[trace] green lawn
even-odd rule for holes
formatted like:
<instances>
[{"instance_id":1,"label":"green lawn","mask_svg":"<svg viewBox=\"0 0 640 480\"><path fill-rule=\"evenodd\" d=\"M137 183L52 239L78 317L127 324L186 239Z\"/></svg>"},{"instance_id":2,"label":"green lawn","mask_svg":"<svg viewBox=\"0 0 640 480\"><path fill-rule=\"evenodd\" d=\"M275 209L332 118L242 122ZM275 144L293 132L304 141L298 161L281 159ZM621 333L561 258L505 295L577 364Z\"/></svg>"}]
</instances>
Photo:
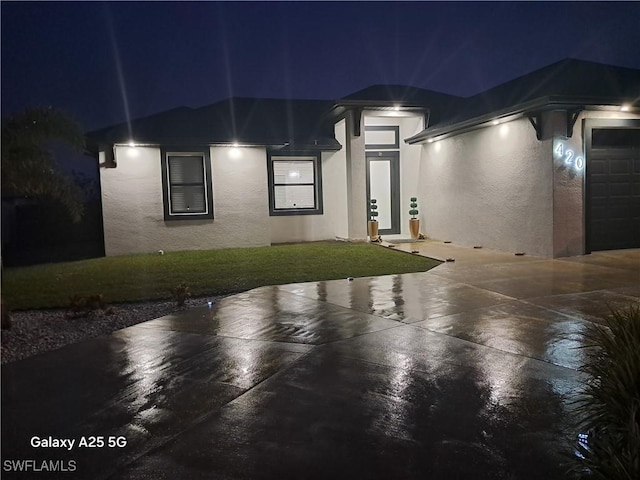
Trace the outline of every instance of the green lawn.
<instances>
[{"instance_id":1,"label":"green lawn","mask_svg":"<svg viewBox=\"0 0 640 480\"><path fill-rule=\"evenodd\" d=\"M327 242L310 243L264 247L200 251L170 252L163 254L142 254L100 258L81 261L4 269L2 283L2 297L10 308L15 310L67 306L70 297L102 294L107 303L169 298L171 289L184 282L189 286L192 296L235 293L260 286L300 282L425 271L439 264L436 260L363 243Z\"/></svg>"}]
</instances>

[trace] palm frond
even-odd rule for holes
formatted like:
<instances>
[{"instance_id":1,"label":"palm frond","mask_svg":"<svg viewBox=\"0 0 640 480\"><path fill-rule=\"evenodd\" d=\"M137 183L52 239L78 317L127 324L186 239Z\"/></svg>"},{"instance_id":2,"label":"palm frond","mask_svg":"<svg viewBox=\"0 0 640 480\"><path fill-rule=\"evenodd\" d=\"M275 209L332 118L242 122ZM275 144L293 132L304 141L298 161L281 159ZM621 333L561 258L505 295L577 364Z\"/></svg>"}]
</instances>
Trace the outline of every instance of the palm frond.
<instances>
[{"instance_id":1,"label":"palm frond","mask_svg":"<svg viewBox=\"0 0 640 480\"><path fill-rule=\"evenodd\" d=\"M632 480L640 478L640 305L632 305L625 309L612 312L605 326L593 325L588 328L585 337L586 361L580 370L588 375L576 404L579 431L587 432L576 445L576 464L573 469L577 476L591 479Z\"/></svg>"}]
</instances>

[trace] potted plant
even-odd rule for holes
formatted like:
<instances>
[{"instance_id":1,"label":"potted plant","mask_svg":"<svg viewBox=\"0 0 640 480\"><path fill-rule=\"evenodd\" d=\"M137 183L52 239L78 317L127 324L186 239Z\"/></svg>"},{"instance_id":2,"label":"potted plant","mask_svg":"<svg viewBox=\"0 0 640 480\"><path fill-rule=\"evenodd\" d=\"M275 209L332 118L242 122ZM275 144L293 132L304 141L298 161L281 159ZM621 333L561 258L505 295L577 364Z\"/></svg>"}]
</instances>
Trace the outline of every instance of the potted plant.
<instances>
[{"instance_id":1,"label":"potted plant","mask_svg":"<svg viewBox=\"0 0 640 480\"><path fill-rule=\"evenodd\" d=\"M369 211L368 234L371 242L378 241L378 222L376 218L379 214L377 211L378 208L376 199L370 199Z\"/></svg>"},{"instance_id":2,"label":"potted plant","mask_svg":"<svg viewBox=\"0 0 640 480\"><path fill-rule=\"evenodd\" d=\"M410 207L409 214L413 217L409 220L410 232L412 238L419 238L419 219L415 217L417 216L419 212L416 207L418 206L416 197L410 197Z\"/></svg>"}]
</instances>

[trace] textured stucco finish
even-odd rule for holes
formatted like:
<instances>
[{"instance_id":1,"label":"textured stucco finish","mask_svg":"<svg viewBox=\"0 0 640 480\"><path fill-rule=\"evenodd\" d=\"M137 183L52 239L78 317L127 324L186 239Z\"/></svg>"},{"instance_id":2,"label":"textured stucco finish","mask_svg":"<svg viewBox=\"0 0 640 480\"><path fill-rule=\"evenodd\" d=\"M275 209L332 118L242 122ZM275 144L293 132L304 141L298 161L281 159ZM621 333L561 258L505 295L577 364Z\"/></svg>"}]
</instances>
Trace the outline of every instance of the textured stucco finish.
<instances>
[{"instance_id":1,"label":"textured stucco finish","mask_svg":"<svg viewBox=\"0 0 640 480\"><path fill-rule=\"evenodd\" d=\"M341 238L346 240L349 231L348 218L347 158L346 149L342 149L336 152L323 152L321 156L322 166L323 214L319 215L306 215L274 216L270 218L271 230L271 243L278 243L313 241ZM346 139L346 120L342 120L334 127L336 140L343 146Z\"/></svg>"},{"instance_id":2,"label":"textured stucco finish","mask_svg":"<svg viewBox=\"0 0 640 480\"><path fill-rule=\"evenodd\" d=\"M561 257L579 255L584 253L584 169L577 169L570 165L566 165L563 159L553 153L556 146L552 144L549 157L553 163L553 196L554 200L553 211L553 257ZM566 112L552 112L549 116L545 126L549 136L562 138L566 148L572 149L576 155L584 158L582 125L580 117L574 127L573 136L566 138Z\"/></svg>"},{"instance_id":3,"label":"textured stucco finish","mask_svg":"<svg viewBox=\"0 0 640 480\"><path fill-rule=\"evenodd\" d=\"M353 241L366 241L367 234L368 208L366 194L366 163L365 150L364 117L360 118L361 135L357 137L353 135L354 129L354 121L356 121L353 116L347 116L347 125L348 137L345 144L347 151L347 195L348 203L347 207L348 215L348 238Z\"/></svg>"},{"instance_id":4,"label":"textured stucco finish","mask_svg":"<svg viewBox=\"0 0 640 480\"><path fill-rule=\"evenodd\" d=\"M562 137L566 146L584 158L585 152L582 120L586 118L638 118L637 115L613 111L583 111L578 117L571 137L567 137L566 111L550 111L541 116L542 140L537 140L535 131L525 117L499 125L486 127L423 146L423 158L420 169L421 215L424 231L429 237L469 246L481 245L493 249L551 257L582 255L585 250L584 188L585 170L566 165L562 159L554 155L554 138Z\"/></svg>"},{"instance_id":5,"label":"textured stucco finish","mask_svg":"<svg viewBox=\"0 0 640 480\"><path fill-rule=\"evenodd\" d=\"M278 243L314 241L341 238L340 232L346 231L346 166L344 154L340 151L335 153L326 152L321 154L322 168L323 204L324 213L319 215L302 215L274 216L270 218L271 230L271 243Z\"/></svg>"},{"instance_id":6,"label":"textured stucco finish","mask_svg":"<svg viewBox=\"0 0 640 480\"><path fill-rule=\"evenodd\" d=\"M409 197L418 196L422 232L432 238L469 246L480 245L493 249L552 257L584 254L584 171L569 167L554 154L554 138L563 137L567 146L584 157L584 134L581 121L586 118L640 118L637 114L608 111L586 111L579 114L572 137L566 138L566 112L545 112L541 118L543 138L538 140L534 129L525 117L498 125L485 127L430 144L408 145L401 141L423 130L423 120L420 116L392 117L368 110L361 118L363 133L365 125L400 125L400 162L401 234L408 235ZM364 135L354 137L353 116L348 116L335 125L336 138L343 146L342 151L322 153L323 195L324 211L322 215L269 216L268 199L267 154L265 148L210 147L214 220L164 221L160 148L116 146L114 158L118 167L100 169L106 255L165 251L207 249L343 238L363 242L367 234L366 167Z\"/></svg>"},{"instance_id":7,"label":"textured stucco finish","mask_svg":"<svg viewBox=\"0 0 640 480\"><path fill-rule=\"evenodd\" d=\"M522 118L504 124L483 128L423 146L420 176L421 219L424 233L433 239L448 240L461 245L472 246L478 245L493 249L544 256L553 256L553 198L552 165L550 156L552 140L538 141L533 128L527 119Z\"/></svg>"},{"instance_id":8,"label":"textured stucco finish","mask_svg":"<svg viewBox=\"0 0 640 480\"><path fill-rule=\"evenodd\" d=\"M155 252L161 249L167 251L209 249L242 246L262 246L270 244L266 160L266 150L257 148L243 148L233 151L229 148L214 147L210 148L213 182L214 220L199 220L165 221L163 211L160 149L144 147L115 147L116 168L101 169L101 179L106 256L133 253Z\"/></svg>"},{"instance_id":9,"label":"textured stucco finish","mask_svg":"<svg viewBox=\"0 0 640 480\"><path fill-rule=\"evenodd\" d=\"M554 206L553 242L554 246L553 257L559 257L580 255L585 253L585 191L584 191L586 168L578 169L566 164L552 150L549 157L553 159ZM565 145L586 160L584 139L583 120L589 118L609 119L640 118L634 114L615 111L583 111L578 117L571 137L564 140ZM549 117L547 124L547 130L549 134L565 136L566 131L563 112L553 112L555 118Z\"/></svg>"}]
</instances>

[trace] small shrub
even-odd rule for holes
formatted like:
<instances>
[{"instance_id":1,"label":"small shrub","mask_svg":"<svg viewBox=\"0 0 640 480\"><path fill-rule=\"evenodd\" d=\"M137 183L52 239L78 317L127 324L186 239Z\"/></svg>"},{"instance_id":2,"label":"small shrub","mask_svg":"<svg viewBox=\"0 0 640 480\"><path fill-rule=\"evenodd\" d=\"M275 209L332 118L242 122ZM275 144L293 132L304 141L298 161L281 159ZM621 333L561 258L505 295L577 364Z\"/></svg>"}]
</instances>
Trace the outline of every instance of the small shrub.
<instances>
[{"instance_id":1,"label":"small shrub","mask_svg":"<svg viewBox=\"0 0 640 480\"><path fill-rule=\"evenodd\" d=\"M183 307L187 299L191 297L190 289L185 283L181 283L171 291L172 297L176 303L178 307Z\"/></svg>"},{"instance_id":2,"label":"small shrub","mask_svg":"<svg viewBox=\"0 0 640 480\"><path fill-rule=\"evenodd\" d=\"M86 296L74 295L70 297L67 309L66 315L73 318L85 317L100 311L104 313L111 307L107 307L104 301L104 298L102 294L98 294L94 295L90 295Z\"/></svg>"},{"instance_id":3,"label":"small shrub","mask_svg":"<svg viewBox=\"0 0 640 480\"><path fill-rule=\"evenodd\" d=\"M588 375L583 388L581 397L576 401L579 426L582 433L576 446L576 458L577 464L573 470L580 477L596 480L631 480L640 478L640 306L632 306L624 310L613 312L605 327L598 325L591 325L585 335L587 354L585 363L580 370Z\"/></svg>"},{"instance_id":4,"label":"small shrub","mask_svg":"<svg viewBox=\"0 0 640 480\"><path fill-rule=\"evenodd\" d=\"M370 202L370 210L369 208L370 221L376 221L376 217L380 214L377 210L378 209L377 200L375 199L371 199Z\"/></svg>"},{"instance_id":5,"label":"small shrub","mask_svg":"<svg viewBox=\"0 0 640 480\"><path fill-rule=\"evenodd\" d=\"M417 216L419 212L417 208L418 206L416 197L411 197L410 200L410 207L409 214L412 216L411 219L416 219L416 214Z\"/></svg>"}]
</instances>

